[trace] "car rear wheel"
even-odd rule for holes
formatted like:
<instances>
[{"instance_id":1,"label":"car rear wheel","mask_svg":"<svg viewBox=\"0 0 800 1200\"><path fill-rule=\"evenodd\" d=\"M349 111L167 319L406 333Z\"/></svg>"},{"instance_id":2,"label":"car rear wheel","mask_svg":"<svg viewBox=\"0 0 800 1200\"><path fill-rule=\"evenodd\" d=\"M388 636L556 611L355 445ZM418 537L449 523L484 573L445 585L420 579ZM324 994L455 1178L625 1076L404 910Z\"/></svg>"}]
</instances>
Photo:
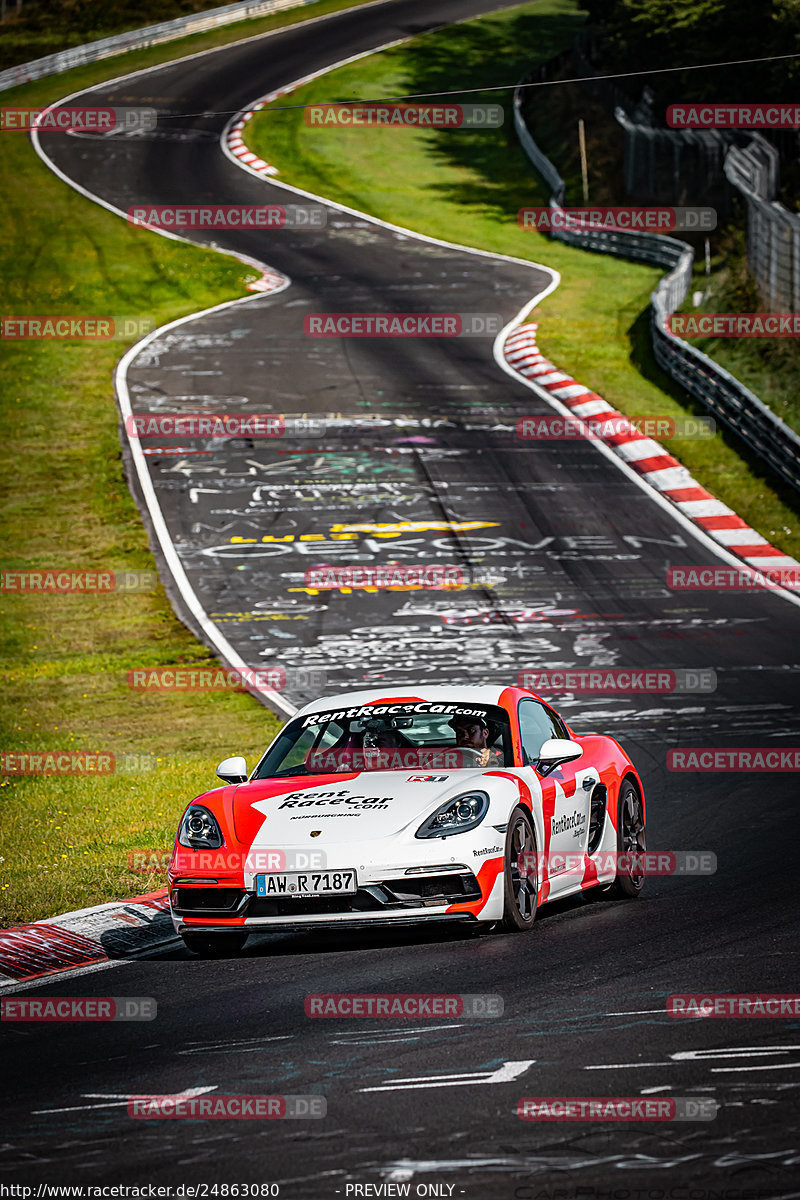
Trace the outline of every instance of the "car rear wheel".
<instances>
[{"instance_id":1,"label":"car rear wheel","mask_svg":"<svg viewBox=\"0 0 800 1200\"><path fill-rule=\"evenodd\" d=\"M248 935L236 933L209 934L193 933L182 933L182 938L187 949L203 958L222 958L239 952L245 945Z\"/></svg>"},{"instance_id":2,"label":"car rear wheel","mask_svg":"<svg viewBox=\"0 0 800 1200\"><path fill-rule=\"evenodd\" d=\"M634 898L641 893L645 878L644 865L640 860L646 852L646 835L643 803L638 791L631 782L627 781L621 787L617 808L617 845L618 857L616 878L610 889L610 896Z\"/></svg>"},{"instance_id":3,"label":"car rear wheel","mask_svg":"<svg viewBox=\"0 0 800 1200\"><path fill-rule=\"evenodd\" d=\"M512 814L506 834L504 874L504 916L499 928L506 932L524 932L531 928L535 920L538 891L538 867L535 834L531 818L524 808L519 807Z\"/></svg>"}]
</instances>

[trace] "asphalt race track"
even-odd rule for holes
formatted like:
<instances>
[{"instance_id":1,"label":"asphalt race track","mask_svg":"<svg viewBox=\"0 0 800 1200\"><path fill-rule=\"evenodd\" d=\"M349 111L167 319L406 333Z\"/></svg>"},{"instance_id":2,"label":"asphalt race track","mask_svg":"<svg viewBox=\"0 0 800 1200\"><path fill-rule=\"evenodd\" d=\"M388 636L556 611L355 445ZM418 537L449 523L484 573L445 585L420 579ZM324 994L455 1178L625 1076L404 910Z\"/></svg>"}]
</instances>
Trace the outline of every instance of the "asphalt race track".
<instances>
[{"instance_id":1,"label":"asphalt race track","mask_svg":"<svg viewBox=\"0 0 800 1200\"><path fill-rule=\"evenodd\" d=\"M3 1103L0 1183L277 1183L285 1200L390 1194L353 1185L437 1185L432 1195L603 1200L744 1200L800 1194L797 1019L673 1020L664 1011L672 993L791 993L799 981L796 784L791 774L676 774L666 770L666 753L677 746L790 746L797 739L799 608L779 594L669 591L668 566L719 563L711 548L590 443L523 443L513 434L517 417L550 410L494 362L491 339L309 339L302 330L308 312L483 312L510 319L551 281L541 269L418 240L330 206L325 230L191 233L258 260L291 279L287 289L196 318L148 343L127 372L134 411L337 414L321 436L216 443L203 455L154 439L145 442L149 471L173 544L205 614L248 665L284 668L289 702L303 703L315 689L291 680L305 668L326 672L325 690L427 682L514 683L523 667L654 666L716 671L715 693L552 698L578 733L600 728L620 738L646 781L649 847L714 852L716 875L650 878L639 902L569 900L544 909L531 936L474 935L452 927L352 934L254 936L240 959L202 962L180 949L36 987L36 994L154 996L159 1016L153 1023L22 1025L3 1028L3 1070L19 1081L13 1103ZM244 172L223 155L218 138L231 114L257 97L335 61L431 27L505 6L488 0L393 0L314 24L147 72L88 94L85 103L153 104L171 137L90 138L43 134L42 149L68 178L122 211L137 203L287 203L287 192ZM192 1090L325 1095L325 1120L257 1122L131 1121L126 1097ZM303 1012L310 992L491 993L504 999L502 1018L453 1021L311 1020ZM646 1096L716 1099L716 1120L675 1123L523 1123L514 1112L522 1096ZM476 585L459 591L339 595L309 591L303 572L318 563L375 565L391 561L457 564Z\"/></svg>"}]
</instances>

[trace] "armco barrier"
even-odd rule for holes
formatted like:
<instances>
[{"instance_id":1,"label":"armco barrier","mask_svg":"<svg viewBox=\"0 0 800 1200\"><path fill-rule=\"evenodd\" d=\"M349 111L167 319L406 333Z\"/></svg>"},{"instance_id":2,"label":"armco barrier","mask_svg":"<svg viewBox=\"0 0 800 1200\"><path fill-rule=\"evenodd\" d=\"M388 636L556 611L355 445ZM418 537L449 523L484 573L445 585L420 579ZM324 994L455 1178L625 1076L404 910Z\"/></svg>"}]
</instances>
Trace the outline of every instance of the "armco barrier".
<instances>
[{"instance_id":1,"label":"armco barrier","mask_svg":"<svg viewBox=\"0 0 800 1200\"><path fill-rule=\"evenodd\" d=\"M242 0L236 3L160 23L77 46L0 71L0 92L25 83L132 50L143 48L240 21L296 7L312 4L317 0Z\"/></svg>"},{"instance_id":2,"label":"armco barrier","mask_svg":"<svg viewBox=\"0 0 800 1200\"><path fill-rule=\"evenodd\" d=\"M795 490L800 491L800 437L742 384L705 354L668 330L667 319L683 304L691 285L694 251L688 243L676 238L640 232L574 228L552 230L551 237L580 248L626 257L670 268L651 295L651 327L654 355L658 364L691 394L705 405L716 419L737 433L770 468ZM519 86L514 92L513 117L515 130L526 155L551 189L550 207L555 209L563 207L565 185L555 167L536 144L522 116L522 92Z\"/></svg>"},{"instance_id":3,"label":"armco barrier","mask_svg":"<svg viewBox=\"0 0 800 1200\"><path fill-rule=\"evenodd\" d=\"M791 212L776 199L779 185L779 152L761 135L753 134L746 149L734 147L729 151L724 164L724 173L727 179L744 197L747 208L747 251L749 267L760 295L772 311L793 312L800 311L800 215Z\"/></svg>"}]
</instances>

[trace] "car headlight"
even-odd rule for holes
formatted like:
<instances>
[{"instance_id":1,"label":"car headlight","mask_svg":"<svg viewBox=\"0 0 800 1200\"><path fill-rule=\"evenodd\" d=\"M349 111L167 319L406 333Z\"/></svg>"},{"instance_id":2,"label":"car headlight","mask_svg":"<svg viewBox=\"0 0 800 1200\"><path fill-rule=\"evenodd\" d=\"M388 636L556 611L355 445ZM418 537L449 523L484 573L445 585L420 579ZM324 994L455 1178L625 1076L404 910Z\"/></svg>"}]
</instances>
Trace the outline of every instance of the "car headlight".
<instances>
[{"instance_id":1,"label":"car headlight","mask_svg":"<svg viewBox=\"0 0 800 1200\"><path fill-rule=\"evenodd\" d=\"M475 828L484 818L489 806L489 795L482 791L469 791L449 800L433 813L416 832L416 838L435 838L463 832Z\"/></svg>"},{"instance_id":2,"label":"car headlight","mask_svg":"<svg viewBox=\"0 0 800 1200\"><path fill-rule=\"evenodd\" d=\"M223 836L218 822L213 814L207 809L199 805L192 805L187 810L183 817L178 833L178 841L180 845L190 848L220 848L223 844Z\"/></svg>"}]
</instances>

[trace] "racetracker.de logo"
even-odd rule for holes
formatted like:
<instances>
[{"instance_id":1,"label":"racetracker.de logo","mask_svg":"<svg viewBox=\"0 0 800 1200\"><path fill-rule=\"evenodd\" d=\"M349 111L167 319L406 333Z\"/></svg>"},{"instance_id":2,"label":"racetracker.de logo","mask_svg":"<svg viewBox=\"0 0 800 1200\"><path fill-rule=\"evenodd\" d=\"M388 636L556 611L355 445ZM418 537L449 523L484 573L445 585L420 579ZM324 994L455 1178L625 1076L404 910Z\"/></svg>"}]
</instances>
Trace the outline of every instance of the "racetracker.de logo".
<instances>
[{"instance_id":1,"label":"racetracker.de logo","mask_svg":"<svg viewBox=\"0 0 800 1200\"><path fill-rule=\"evenodd\" d=\"M308 765L317 773L330 773L393 770L426 771L457 770L465 765L465 755L462 750L450 749L425 748L405 749L394 748L390 749L359 749L335 751L331 750L318 752L309 757ZM474 757L469 761L474 766Z\"/></svg>"},{"instance_id":2,"label":"racetracker.de logo","mask_svg":"<svg viewBox=\"0 0 800 1200\"><path fill-rule=\"evenodd\" d=\"M483 994L314 994L306 997L304 1003L305 1015L311 1018L347 1018L370 1017L376 1018L469 1017L489 1018L502 1016L504 1009L503 999L499 995Z\"/></svg>"},{"instance_id":3,"label":"racetracker.de logo","mask_svg":"<svg viewBox=\"0 0 800 1200\"><path fill-rule=\"evenodd\" d=\"M324 228L327 223L327 209L321 205L249 205L237 204L153 205L137 204L127 210L128 224L153 228L180 229L202 228L271 229Z\"/></svg>"},{"instance_id":4,"label":"racetracker.de logo","mask_svg":"<svg viewBox=\"0 0 800 1200\"><path fill-rule=\"evenodd\" d=\"M68 1022L149 1021L155 1019L157 1014L157 1001L151 997L76 997L64 996L46 997L27 996L0 999L0 1018L5 1021L57 1021Z\"/></svg>"},{"instance_id":5,"label":"racetracker.de logo","mask_svg":"<svg viewBox=\"0 0 800 1200\"><path fill-rule=\"evenodd\" d=\"M110 775L116 771L116 762L114 754L100 751L56 750L54 751L24 751L0 752L0 775Z\"/></svg>"},{"instance_id":6,"label":"racetracker.de logo","mask_svg":"<svg viewBox=\"0 0 800 1200\"><path fill-rule=\"evenodd\" d=\"M311 1119L326 1117L327 1105L325 1097L316 1094L302 1095L259 1095L225 1094L213 1095L168 1094L135 1096L128 1099L127 1110L129 1117L141 1119Z\"/></svg>"},{"instance_id":7,"label":"racetracker.de logo","mask_svg":"<svg viewBox=\"0 0 800 1200\"><path fill-rule=\"evenodd\" d=\"M327 564L306 569L304 576L304 586L320 590L383 589L401 588L439 590L465 586L462 569L454 565L440 565L420 566L409 564L394 563L376 567L335 567Z\"/></svg>"},{"instance_id":8,"label":"racetracker.de logo","mask_svg":"<svg viewBox=\"0 0 800 1200\"><path fill-rule=\"evenodd\" d=\"M582 229L663 233L679 231L707 232L717 228L717 214L715 209L708 207L646 207L634 206L550 207L527 207L518 210L517 221L520 228L542 232Z\"/></svg>"},{"instance_id":9,"label":"racetracker.de logo","mask_svg":"<svg viewBox=\"0 0 800 1200\"><path fill-rule=\"evenodd\" d=\"M137 130L153 130L157 124L157 110L153 108L119 107L71 107L58 105L45 108L17 107L0 107L0 131L25 130L36 129L45 132L68 132L106 133Z\"/></svg>"},{"instance_id":10,"label":"racetracker.de logo","mask_svg":"<svg viewBox=\"0 0 800 1200\"><path fill-rule=\"evenodd\" d=\"M305 125L314 128L331 127L349 129L358 128L453 129L497 128L503 125L504 111L501 105L411 104L361 103L348 104L333 103L306 106L304 110Z\"/></svg>"},{"instance_id":11,"label":"racetracker.de logo","mask_svg":"<svg viewBox=\"0 0 800 1200\"><path fill-rule=\"evenodd\" d=\"M795 103L785 104L761 103L729 103L712 104L674 104L667 107L667 125L672 128L683 129L800 129L800 106Z\"/></svg>"},{"instance_id":12,"label":"racetracker.de logo","mask_svg":"<svg viewBox=\"0 0 800 1200\"><path fill-rule=\"evenodd\" d=\"M226 670L222 668L186 668L132 669L126 674L130 690L145 691L240 691L249 689L281 691L287 684L287 673L282 667L236 670Z\"/></svg>"},{"instance_id":13,"label":"racetracker.de logo","mask_svg":"<svg viewBox=\"0 0 800 1200\"><path fill-rule=\"evenodd\" d=\"M540 1121L708 1121L716 1118L718 1106L716 1101L707 1098L681 1097L566 1097L523 1097L517 1103L517 1115L521 1120Z\"/></svg>"},{"instance_id":14,"label":"racetracker.de logo","mask_svg":"<svg viewBox=\"0 0 800 1200\"><path fill-rule=\"evenodd\" d=\"M175 848L175 870L182 876L196 872L207 874L234 873L274 873L323 870L327 867L327 853L322 850L292 850L288 852L279 848L252 848L246 851L231 850L192 850L179 844ZM127 853L127 865L129 870L153 873L169 869L173 851L161 848L138 848Z\"/></svg>"},{"instance_id":15,"label":"racetracker.de logo","mask_svg":"<svg viewBox=\"0 0 800 1200\"><path fill-rule=\"evenodd\" d=\"M584 852L522 852L518 857L518 868L521 876L536 877L537 866L540 877L551 876L575 876L580 878L622 873L648 876L702 876L715 874L717 869L716 855L709 851L601 851L590 856ZM551 832L559 832L552 828L553 818L551 818ZM578 825L578 831L582 833L582 826Z\"/></svg>"},{"instance_id":16,"label":"racetracker.de logo","mask_svg":"<svg viewBox=\"0 0 800 1200\"><path fill-rule=\"evenodd\" d=\"M571 692L587 694L661 694L698 692L709 693L716 690L716 672L710 668L695 669L631 668L611 668L548 670L523 669L518 676L518 685L537 694Z\"/></svg>"},{"instance_id":17,"label":"racetracker.de logo","mask_svg":"<svg viewBox=\"0 0 800 1200\"><path fill-rule=\"evenodd\" d=\"M131 438L155 437L178 437L182 439L221 438L273 438L283 436L286 431L285 422L281 415L267 414L190 413L141 413L125 417L125 429Z\"/></svg>"},{"instance_id":18,"label":"racetracker.de logo","mask_svg":"<svg viewBox=\"0 0 800 1200\"><path fill-rule=\"evenodd\" d=\"M708 567L687 566L669 567L666 573L666 586L672 590L685 590L746 591L781 588L800 591L800 567L763 568L757 569L744 566L735 568L714 566Z\"/></svg>"},{"instance_id":19,"label":"racetracker.de logo","mask_svg":"<svg viewBox=\"0 0 800 1200\"><path fill-rule=\"evenodd\" d=\"M706 417L675 418L663 416L592 418L584 419L543 414L539 416L522 417L517 419L516 434L522 440L562 441L586 438L592 440L625 440L633 434L643 437L669 439L676 438L702 440L707 440L714 437L716 429L714 419Z\"/></svg>"},{"instance_id":20,"label":"racetracker.de logo","mask_svg":"<svg viewBox=\"0 0 800 1200\"><path fill-rule=\"evenodd\" d=\"M761 338L768 337L800 337L800 313L729 313L674 313L667 317L666 328L676 337L720 337L724 338L743 337Z\"/></svg>"},{"instance_id":21,"label":"racetracker.de logo","mask_svg":"<svg viewBox=\"0 0 800 1200\"><path fill-rule=\"evenodd\" d=\"M800 747L777 748L773 747L743 747L739 748L701 747L686 747L668 750L666 761L667 769L673 772L709 772L713 773L754 772L763 773L767 772L792 773L800 771Z\"/></svg>"},{"instance_id":22,"label":"racetracker.de logo","mask_svg":"<svg viewBox=\"0 0 800 1200\"><path fill-rule=\"evenodd\" d=\"M677 994L667 997L666 1015L676 1018L697 1018L720 1017L748 1018L800 1017L800 995L796 994Z\"/></svg>"},{"instance_id":23,"label":"racetracker.de logo","mask_svg":"<svg viewBox=\"0 0 800 1200\"><path fill-rule=\"evenodd\" d=\"M141 593L154 591L159 581L156 571L126 571L122 572L106 571L81 571L69 568L50 568L41 570L0 569L0 593L29 593L36 592L62 594L82 594Z\"/></svg>"},{"instance_id":24,"label":"racetracker.de logo","mask_svg":"<svg viewBox=\"0 0 800 1200\"><path fill-rule=\"evenodd\" d=\"M78 316L41 315L37 316L0 316L0 339L8 341L16 340L103 341L124 340L141 337L155 328L155 321L148 317L122 317L87 315Z\"/></svg>"},{"instance_id":25,"label":"racetracker.de logo","mask_svg":"<svg viewBox=\"0 0 800 1200\"><path fill-rule=\"evenodd\" d=\"M305 316L303 326L305 335L311 337L398 338L431 337L462 337L497 336L503 328L504 321L501 315L486 313L374 313L312 313Z\"/></svg>"}]
</instances>

